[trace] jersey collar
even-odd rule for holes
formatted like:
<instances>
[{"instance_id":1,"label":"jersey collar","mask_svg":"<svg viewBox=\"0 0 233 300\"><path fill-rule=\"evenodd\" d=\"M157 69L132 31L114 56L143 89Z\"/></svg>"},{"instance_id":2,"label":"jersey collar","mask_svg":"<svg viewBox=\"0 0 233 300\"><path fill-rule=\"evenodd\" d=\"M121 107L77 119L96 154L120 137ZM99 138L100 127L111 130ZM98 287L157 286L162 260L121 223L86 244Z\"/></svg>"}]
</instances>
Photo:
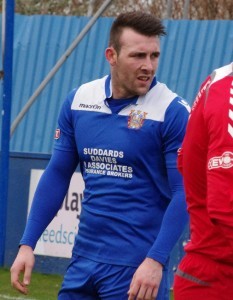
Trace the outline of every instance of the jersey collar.
<instances>
[{"instance_id":1,"label":"jersey collar","mask_svg":"<svg viewBox=\"0 0 233 300\"><path fill-rule=\"evenodd\" d=\"M111 98L112 96L112 88L111 79L111 75L108 75L105 81L105 92L106 98ZM157 80L156 77L154 77L149 89L150 90L157 84Z\"/></svg>"}]
</instances>

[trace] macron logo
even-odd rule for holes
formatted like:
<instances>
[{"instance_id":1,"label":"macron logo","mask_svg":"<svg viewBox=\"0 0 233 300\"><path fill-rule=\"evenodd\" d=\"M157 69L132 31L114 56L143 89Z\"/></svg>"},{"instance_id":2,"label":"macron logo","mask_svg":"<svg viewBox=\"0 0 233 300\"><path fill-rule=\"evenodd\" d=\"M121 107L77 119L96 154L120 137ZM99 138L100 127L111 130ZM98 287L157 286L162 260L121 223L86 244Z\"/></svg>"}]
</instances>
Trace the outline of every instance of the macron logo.
<instances>
[{"instance_id":1,"label":"macron logo","mask_svg":"<svg viewBox=\"0 0 233 300\"><path fill-rule=\"evenodd\" d=\"M96 104L92 105L90 104L86 104L80 103L79 106L81 108L93 110L100 110L101 108L102 107Z\"/></svg>"}]
</instances>

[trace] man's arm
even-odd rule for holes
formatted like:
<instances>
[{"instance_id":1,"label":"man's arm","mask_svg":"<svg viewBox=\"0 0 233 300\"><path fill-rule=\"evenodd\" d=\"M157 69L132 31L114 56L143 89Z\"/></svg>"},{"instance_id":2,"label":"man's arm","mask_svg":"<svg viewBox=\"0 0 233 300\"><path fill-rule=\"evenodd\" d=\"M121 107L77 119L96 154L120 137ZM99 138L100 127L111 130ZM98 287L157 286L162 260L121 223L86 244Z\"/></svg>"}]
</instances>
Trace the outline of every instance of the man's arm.
<instances>
[{"instance_id":1,"label":"man's arm","mask_svg":"<svg viewBox=\"0 0 233 300\"><path fill-rule=\"evenodd\" d=\"M233 204L232 206L233 198L233 166L232 162L230 162L231 167L225 169L220 167L218 169L214 169L208 170L207 175L208 188L207 207L209 216L213 224L216 226L231 248L233 254ZM210 161L213 160L220 161L225 159L233 161L233 145L230 156L227 154L230 148L222 150L217 156L210 157Z\"/></svg>"},{"instance_id":2,"label":"man's arm","mask_svg":"<svg viewBox=\"0 0 233 300\"><path fill-rule=\"evenodd\" d=\"M226 241L230 246L233 252L233 237L232 233L233 229L233 164L233 129L232 110L233 112L232 93L233 80L232 71L232 66L224 66L220 71L214 72L212 78L217 80L210 85L206 98L204 115L209 138L207 160L208 158L207 173L207 207L210 218L214 225L220 230ZM224 70L226 74L224 77Z\"/></svg>"},{"instance_id":3,"label":"man's arm","mask_svg":"<svg viewBox=\"0 0 233 300\"><path fill-rule=\"evenodd\" d=\"M20 242L20 248L17 256L11 268L11 280L12 286L22 293L27 294L27 287L30 283L31 274L35 260L33 252L34 249L38 240L45 229L52 220L60 208L68 189L71 177L77 166L78 162L78 156L76 152L54 150L54 152L48 165L40 180L34 197L32 206L23 236ZM19 281L19 276L22 271L24 274L23 281Z\"/></svg>"},{"instance_id":4,"label":"man's arm","mask_svg":"<svg viewBox=\"0 0 233 300\"><path fill-rule=\"evenodd\" d=\"M134 275L128 294L129 294L129 300L133 300L137 294L139 299L148 299L139 296L146 295L156 298L162 276L163 265L165 265L173 248L181 235L188 221L188 215L186 206L185 197L182 181L182 178L177 169L169 169L168 172L169 180L172 191L172 199L165 213L159 234L154 244L148 253L147 257L139 267Z\"/></svg>"},{"instance_id":5,"label":"man's arm","mask_svg":"<svg viewBox=\"0 0 233 300\"><path fill-rule=\"evenodd\" d=\"M129 294L129 300L133 300L137 294L138 299L147 299L150 297L155 297L157 295L162 276L163 265L165 265L168 260L170 253L184 229L185 226L188 220L182 176L177 169L177 151L183 140L189 115L187 103L178 97L169 105L165 115L165 119L161 128L164 149L163 152L165 158L167 171L168 181L172 195L171 200L164 215L159 234L148 253L146 258L139 267L134 275L128 294Z\"/></svg>"}]
</instances>

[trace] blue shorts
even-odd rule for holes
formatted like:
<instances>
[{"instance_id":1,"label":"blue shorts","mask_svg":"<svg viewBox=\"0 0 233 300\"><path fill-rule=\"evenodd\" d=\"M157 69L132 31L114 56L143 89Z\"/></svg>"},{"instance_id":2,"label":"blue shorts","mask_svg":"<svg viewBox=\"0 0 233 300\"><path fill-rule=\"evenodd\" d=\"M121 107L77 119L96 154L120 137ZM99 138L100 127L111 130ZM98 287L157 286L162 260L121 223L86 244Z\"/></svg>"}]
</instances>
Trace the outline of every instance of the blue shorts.
<instances>
[{"instance_id":1,"label":"blue shorts","mask_svg":"<svg viewBox=\"0 0 233 300\"><path fill-rule=\"evenodd\" d=\"M73 257L68 267L60 290L58 296L58 300L127 300L128 298L127 292L128 292L131 281L137 268L101 263L90 260L80 256L78 257ZM169 288L168 271L164 270L163 278L161 282L159 291L156 300L169 300Z\"/></svg>"}]
</instances>

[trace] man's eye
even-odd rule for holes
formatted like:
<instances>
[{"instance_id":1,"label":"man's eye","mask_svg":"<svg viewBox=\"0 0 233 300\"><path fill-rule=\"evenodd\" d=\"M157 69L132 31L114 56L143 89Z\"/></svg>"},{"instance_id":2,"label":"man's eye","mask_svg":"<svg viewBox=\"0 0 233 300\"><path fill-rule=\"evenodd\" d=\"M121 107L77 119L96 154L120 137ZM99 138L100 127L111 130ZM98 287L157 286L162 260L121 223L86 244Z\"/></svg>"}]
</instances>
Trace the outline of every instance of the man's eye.
<instances>
[{"instance_id":1,"label":"man's eye","mask_svg":"<svg viewBox=\"0 0 233 300\"><path fill-rule=\"evenodd\" d=\"M158 58L160 54L161 53L153 53L152 56L154 58Z\"/></svg>"}]
</instances>

